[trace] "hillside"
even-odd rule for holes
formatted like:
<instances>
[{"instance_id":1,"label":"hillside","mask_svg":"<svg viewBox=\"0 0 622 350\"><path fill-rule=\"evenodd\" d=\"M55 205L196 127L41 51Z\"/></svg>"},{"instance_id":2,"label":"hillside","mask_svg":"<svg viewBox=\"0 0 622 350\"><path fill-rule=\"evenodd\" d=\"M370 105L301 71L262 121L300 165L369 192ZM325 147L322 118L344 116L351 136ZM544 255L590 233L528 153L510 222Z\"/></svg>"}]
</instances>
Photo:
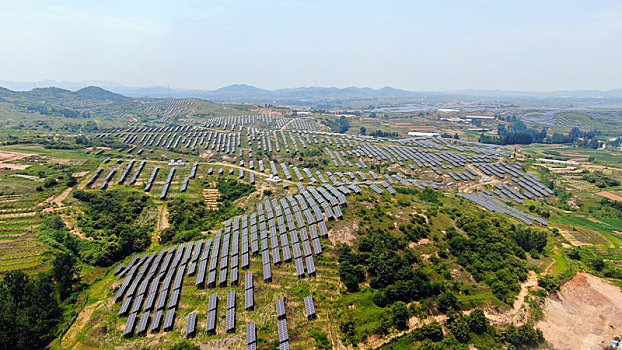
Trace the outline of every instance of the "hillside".
<instances>
[{"instance_id":1,"label":"hillside","mask_svg":"<svg viewBox=\"0 0 622 350\"><path fill-rule=\"evenodd\" d=\"M69 118L50 108L49 120L75 122L75 131L63 122L42 127L36 118L15 120L25 125L3 129L0 138L0 221L3 225L0 270L6 288L1 300L8 329L30 330L11 334L0 331L1 348L141 348L168 349L181 342L206 348L247 349L247 331L257 336L249 344L259 349L286 347L301 349L422 349L483 349L546 347L559 341L559 334L566 326L559 315L564 310L583 312L565 287L575 282L575 272L589 272L594 280L622 284L620 220L619 152L613 143L599 149L586 148L588 140L572 139L566 144L501 145L480 143L469 137L467 124L438 119L435 112L387 112L382 118L369 114L346 116L312 113L294 117L291 108L213 103L190 99L132 99L127 102L94 87L78 93L60 89L34 91L35 98L60 104L78 101L103 104L86 110L91 114ZM605 343L613 334L586 329L578 335ZM496 128L513 108L481 122L484 127ZM444 133L444 137L411 137L410 129ZM540 160L549 156L579 161L571 163L547 163ZM26 308L17 293L25 290L34 307ZM26 100L25 93L4 91L6 98ZM20 103L2 102L0 107L23 108ZM103 125L102 112L117 112ZM587 301L597 293L586 289Z\"/></svg>"}]
</instances>

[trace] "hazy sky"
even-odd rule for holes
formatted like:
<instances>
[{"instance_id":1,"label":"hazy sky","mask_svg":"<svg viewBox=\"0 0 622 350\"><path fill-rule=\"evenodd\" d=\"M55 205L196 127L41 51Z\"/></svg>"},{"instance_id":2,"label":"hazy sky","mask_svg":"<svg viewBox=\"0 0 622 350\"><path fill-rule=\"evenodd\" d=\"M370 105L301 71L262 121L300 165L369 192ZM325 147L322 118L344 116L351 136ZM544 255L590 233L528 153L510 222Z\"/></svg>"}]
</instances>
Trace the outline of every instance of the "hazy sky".
<instances>
[{"instance_id":1,"label":"hazy sky","mask_svg":"<svg viewBox=\"0 0 622 350\"><path fill-rule=\"evenodd\" d=\"M176 88L212 89L235 83L244 83L266 88L306 86L366 86L377 88L388 85L411 90L497 89L520 90L610 89L622 87L622 1L548 1L459 0L391 1L322 1L203 0L197 1L10 1L0 0L0 80L37 81L47 79L71 81L107 80L131 86L169 85Z\"/></svg>"}]
</instances>

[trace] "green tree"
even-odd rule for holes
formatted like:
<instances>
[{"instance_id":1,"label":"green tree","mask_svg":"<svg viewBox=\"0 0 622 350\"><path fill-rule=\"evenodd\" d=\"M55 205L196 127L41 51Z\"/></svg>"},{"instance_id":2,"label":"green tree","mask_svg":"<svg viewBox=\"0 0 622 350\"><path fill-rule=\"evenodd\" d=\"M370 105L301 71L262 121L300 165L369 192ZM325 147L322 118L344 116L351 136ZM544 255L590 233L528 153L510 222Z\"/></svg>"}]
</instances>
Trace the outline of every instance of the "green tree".
<instances>
[{"instance_id":1,"label":"green tree","mask_svg":"<svg viewBox=\"0 0 622 350\"><path fill-rule=\"evenodd\" d=\"M469 330L470 332L469 324L466 317L459 317L452 320L448 323L448 327L451 331L455 338L462 343L468 343L470 339Z\"/></svg>"},{"instance_id":2,"label":"green tree","mask_svg":"<svg viewBox=\"0 0 622 350\"><path fill-rule=\"evenodd\" d=\"M408 318L409 320L409 314L408 309L405 303L401 301L397 301L392 307L393 321L397 328L401 330L407 328Z\"/></svg>"},{"instance_id":3,"label":"green tree","mask_svg":"<svg viewBox=\"0 0 622 350\"><path fill-rule=\"evenodd\" d=\"M62 300L68 297L72 293L74 285L78 283L80 279L79 274L79 269L76 263L75 257L70 253L62 253L57 255L52 265L52 276L54 280L61 299Z\"/></svg>"},{"instance_id":4,"label":"green tree","mask_svg":"<svg viewBox=\"0 0 622 350\"><path fill-rule=\"evenodd\" d=\"M469 326L469 329L473 332L477 334L483 334L487 330L489 323L488 319L486 317L482 308L475 308L469 315L467 318Z\"/></svg>"},{"instance_id":5,"label":"green tree","mask_svg":"<svg viewBox=\"0 0 622 350\"><path fill-rule=\"evenodd\" d=\"M457 298L453 292L446 292L439 296L438 303L438 307L439 311L443 312L454 311L458 309L458 304L459 302Z\"/></svg>"},{"instance_id":6,"label":"green tree","mask_svg":"<svg viewBox=\"0 0 622 350\"><path fill-rule=\"evenodd\" d=\"M591 260L592 264L595 270L599 271L599 272L603 270L605 266L605 263L603 259L599 257L596 257Z\"/></svg>"}]
</instances>

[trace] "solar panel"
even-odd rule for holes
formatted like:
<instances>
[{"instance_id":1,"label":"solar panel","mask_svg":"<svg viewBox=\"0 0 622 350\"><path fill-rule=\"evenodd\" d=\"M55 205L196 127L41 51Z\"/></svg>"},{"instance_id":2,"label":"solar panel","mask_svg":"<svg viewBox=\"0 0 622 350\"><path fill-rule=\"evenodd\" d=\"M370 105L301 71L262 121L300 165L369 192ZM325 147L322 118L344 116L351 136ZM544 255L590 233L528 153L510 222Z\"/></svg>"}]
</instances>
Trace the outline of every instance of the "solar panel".
<instances>
[{"instance_id":1,"label":"solar panel","mask_svg":"<svg viewBox=\"0 0 622 350\"><path fill-rule=\"evenodd\" d=\"M322 253L322 249L319 238L316 238L312 240L312 244L314 252L314 254L318 255Z\"/></svg>"},{"instance_id":2,"label":"solar panel","mask_svg":"<svg viewBox=\"0 0 622 350\"><path fill-rule=\"evenodd\" d=\"M305 296L304 301L306 314L308 319L310 320L316 317L316 313L314 305L313 297L310 295L306 297Z\"/></svg>"},{"instance_id":3,"label":"solar panel","mask_svg":"<svg viewBox=\"0 0 622 350\"><path fill-rule=\"evenodd\" d=\"M142 314L139 321L136 331L137 334L141 335L145 334L147 330L147 326L149 322L150 316L149 318L150 314L148 311Z\"/></svg>"},{"instance_id":4,"label":"solar panel","mask_svg":"<svg viewBox=\"0 0 622 350\"><path fill-rule=\"evenodd\" d=\"M213 271L209 271L207 281L208 287L213 288L216 286L216 270L211 270Z\"/></svg>"},{"instance_id":5,"label":"solar panel","mask_svg":"<svg viewBox=\"0 0 622 350\"><path fill-rule=\"evenodd\" d=\"M193 337L196 333L196 326L197 316L196 312L191 312L188 317L188 321L186 329L186 333L187 337Z\"/></svg>"},{"instance_id":6,"label":"solar panel","mask_svg":"<svg viewBox=\"0 0 622 350\"><path fill-rule=\"evenodd\" d=\"M158 296L158 300L156 306L156 308L157 310L164 309L166 305L166 302L168 290L161 290Z\"/></svg>"},{"instance_id":7,"label":"solar panel","mask_svg":"<svg viewBox=\"0 0 622 350\"><path fill-rule=\"evenodd\" d=\"M145 295L141 294L135 297L130 313L136 313L141 310L141 308L144 296Z\"/></svg>"},{"instance_id":8,"label":"solar panel","mask_svg":"<svg viewBox=\"0 0 622 350\"><path fill-rule=\"evenodd\" d=\"M179 302L180 292L179 288L178 290L174 290L169 300L168 306L169 310L171 308L176 308Z\"/></svg>"},{"instance_id":9,"label":"solar panel","mask_svg":"<svg viewBox=\"0 0 622 350\"><path fill-rule=\"evenodd\" d=\"M160 329L160 325L162 321L162 314L163 314L162 310L159 310L155 313L150 326L150 330L151 332L155 332Z\"/></svg>"},{"instance_id":10,"label":"solar panel","mask_svg":"<svg viewBox=\"0 0 622 350\"><path fill-rule=\"evenodd\" d=\"M118 316L126 316L129 311L132 300L132 298L126 298L121 306L119 311Z\"/></svg>"},{"instance_id":11,"label":"solar panel","mask_svg":"<svg viewBox=\"0 0 622 350\"><path fill-rule=\"evenodd\" d=\"M216 326L216 310L209 310L207 314L207 319L206 332L209 334L215 334Z\"/></svg>"},{"instance_id":12,"label":"solar panel","mask_svg":"<svg viewBox=\"0 0 622 350\"><path fill-rule=\"evenodd\" d=\"M280 320L285 318L286 316L285 304L285 300L286 299L282 298L280 299L279 299L275 302L277 318L278 319Z\"/></svg>"},{"instance_id":13,"label":"solar panel","mask_svg":"<svg viewBox=\"0 0 622 350\"><path fill-rule=\"evenodd\" d=\"M153 292L148 295L145 302L143 306L143 311L148 311L152 310L157 296L155 292Z\"/></svg>"},{"instance_id":14,"label":"solar panel","mask_svg":"<svg viewBox=\"0 0 622 350\"><path fill-rule=\"evenodd\" d=\"M253 289L254 285L253 284L253 274L251 273L247 273L245 276L245 289Z\"/></svg>"},{"instance_id":15,"label":"solar panel","mask_svg":"<svg viewBox=\"0 0 622 350\"><path fill-rule=\"evenodd\" d=\"M175 318L175 308L172 308L167 311L164 322L163 329L165 331L169 331L173 329Z\"/></svg>"},{"instance_id":16,"label":"solar panel","mask_svg":"<svg viewBox=\"0 0 622 350\"><path fill-rule=\"evenodd\" d=\"M236 302L236 294L234 290L233 290L229 292L227 296L227 309L235 308Z\"/></svg>"},{"instance_id":17,"label":"solar panel","mask_svg":"<svg viewBox=\"0 0 622 350\"><path fill-rule=\"evenodd\" d=\"M242 269L248 269L250 264L249 257L248 253L242 255L242 260L241 265Z\"/></svg>"},{"instance_id":18,"label":"solar panel","mask_svg":"<svg viewBox=\"0 0 622 350\"><path fill-rule=\"evenodd\" d=\"M239 271L238 267L234 267L231 269L230 276L230 284L232 285L236 285L238 284L239 276Z\"/></svg>"},{"instance_id":19,"label":"solar panel","mask_svg":"<svg viewBox=\"0 0 622 350\"><path fill-rule=\"evenodd\" d=\"M302 258L296 258L295 261L296 273L298 278L301 278L305 276L305 272Z\"/></svg>"},{"instance_id":20,"label":"solar panel","mask_svg":"<svg viewBox=\"0 0 622 350\"><path fill-rule=\"evenodd\" d=\"M217 293L214 293L210 295L208 301L208 311L216 310L217 308L218 301L218 297Z\"/></svg>"},{"instance_id":21,"label":"solar panel","mask_svg":"<svg viewBox=\"0 0 622 350\"><path fill-rule=\"evenodd\" d=\"M263 267L263 275L264 281L269 282L273 281L272 280L272 276L271 265L269 264L264 264Z\"/></svg>"},{"instance_id":22,"label":"solar panel","mask_svg":"<svg viewBox=\"0 0 622 350\"><path fill-rule=\"evenodd\" d=\"M251 344L256 343L257 339L256 328L255 322L253 321L247 325L247 344Z\"/></svg>"},{"instance_id":23,"label":"solar panel","mask_svg":"<svg viewBox=\"0 0 622 350\"><path fill-rule=\"evenodd\" d=\"M136 319L136 314L134 313L132 313L128 318L123 334L124 337L128 337L131 336L134 330Z\"/></svg>"},{"instance_id":24,"label":"solar panel","mask_svg":"<svg viewBox=\"0 0 622 350\"><path fill-rule=\"evenodd\" d=\"M245 309L249 311L254 309L254 289L246 289L245 292Z\"/></svg>"},{"instance_id":25,"label":"solar panel","mask_svg":"<svg viewBox=\"0 0 622 350\"><path fill-rule=\"evenodd\" d=\"M219 275L219 283L218 283L220 287L225 287L227 284L227 276L228 272L226 268L225 266L225 268L220 270Z\"/></svg>"},{"instance_id":26,"label":"solar panel","mask_svg":"<svg viewBox=\"0 0 622 350\"><path fill-rule=\"evenodd\" d=\"M229 333L234 333L235 331L235 308L232 308L227 310L226 315L226 332Z\"/></svg>"},{"instance_id":27,"label":"solar panel","mask_svg":"<svg viewBox=\"0 0 622 350\"><path fill-rule=\"evenodd\" d=\"M277 323L277 324L279 339L280 344L289 340L288 330L287 327L287 323L285 319L280 319Z\"/></svg>"}]
</instances>

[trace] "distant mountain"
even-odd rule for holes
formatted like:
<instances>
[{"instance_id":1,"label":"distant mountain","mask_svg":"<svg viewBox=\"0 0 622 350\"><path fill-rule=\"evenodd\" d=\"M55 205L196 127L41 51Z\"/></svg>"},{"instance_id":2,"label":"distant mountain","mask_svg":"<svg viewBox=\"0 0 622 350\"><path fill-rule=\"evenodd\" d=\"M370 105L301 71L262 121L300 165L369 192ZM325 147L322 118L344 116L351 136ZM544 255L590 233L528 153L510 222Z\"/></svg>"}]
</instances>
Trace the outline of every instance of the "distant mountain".
<instances>
[{"instance_id":1,"label":"distant mountain","mask_svg":"<svg viewBox=\"0 0 622 350\"><path fill-rule=\"evenodd\" d=\"M72 91L55 87L36 88L28 91L15 91L3 88L0 88L0 99L6 102L13 103L31 105L40 105L42 104L69 107L77 107L84 106L87 101L89 105L103 105L111 103L119 103L132 101L133 99L104 89L99 87L89 86L76 91Z\"/></svg>"},{"instance_id":2,"label":"distant mountain","mask_svg":"<svg viewBox=\"0 0 622 350\"><path fill-rule=\"evenodd\" d=\"M126 102L131 100L131 98L109 91L99 87L94 86L90 86L81 89L75 92L75 94L83 98L88 100L103 101Z\"/></svg>"},{"instance_id":3,"label":"distant mountain","mask_svg":"<svg viewBox=\"0 0 622 350\"><path fill-rule=\"evenodd\" d=\"M465 90L441 92L417 92L398 89L388 86L378 89L354 87L339 88L333 87L302 87L268 90L245 84L236 84L223 87L215 90L181 89L170 88L161 86L145 87L130 87L107 81L93 81L78 83L72 82L47 80L34 83L25 83L0 81L0 85L13 90L30 90L34 86L40 87L31 91L40 91L33 96L48 94L48 98L55 94L61 97L71 98L72 91L83 99L92 99L102 101L123 101L129 98L196 98L215 102L298 103L320 104L324 102L353 101L367 101L371 103L386 101L402 103L410 101L425 99L477 99L500 100L536 100L553 99L557 100L590 99L596 100L603 99L622 99L622 89L615 89L606 91L588 90L537 92L490 90ZM41 91L44 87L56 87L60 90Z\"/></svg>"}]
</instances>

